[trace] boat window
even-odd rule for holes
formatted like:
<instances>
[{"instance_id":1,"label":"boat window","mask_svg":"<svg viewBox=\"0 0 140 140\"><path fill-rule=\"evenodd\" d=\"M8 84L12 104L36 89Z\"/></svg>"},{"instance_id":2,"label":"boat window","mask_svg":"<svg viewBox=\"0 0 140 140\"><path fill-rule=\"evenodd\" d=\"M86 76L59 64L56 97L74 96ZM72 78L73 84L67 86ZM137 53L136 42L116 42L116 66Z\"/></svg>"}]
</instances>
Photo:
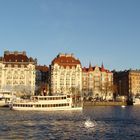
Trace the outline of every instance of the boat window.
<instances>
[{"instance_id":1,"label":"boat window","mask_svg":"<svg viewBox=\"0 0 140 140\"><path fill-rule=\"evenodd\" d=\"M66 99L66 97L62 97L62 99Z\"/></svg>"},{"instance_id":2,"label":"boat window","mask_svg":"<svg viewBox=\"0 0 140 140\"><path fill-rule=\"evenodd\" d=\"M41 105L40 104L36 104L35 107L41 107Z\"/></svg>"},{"instance_id":3,"label":"boat window","mask_svg":"<svg viewBox=\"0 0 140 140\"><path fill-rule=\"evenodd\" d=\"M42 107L63 107L71 105L68 103L63 103L61 104L43 104ZM14 107L33 107L33 106L33 104L13 104ZM35 105L34 106L37 107L41 107L41 104L37 104Z\"/></svg>"}]
</instances>

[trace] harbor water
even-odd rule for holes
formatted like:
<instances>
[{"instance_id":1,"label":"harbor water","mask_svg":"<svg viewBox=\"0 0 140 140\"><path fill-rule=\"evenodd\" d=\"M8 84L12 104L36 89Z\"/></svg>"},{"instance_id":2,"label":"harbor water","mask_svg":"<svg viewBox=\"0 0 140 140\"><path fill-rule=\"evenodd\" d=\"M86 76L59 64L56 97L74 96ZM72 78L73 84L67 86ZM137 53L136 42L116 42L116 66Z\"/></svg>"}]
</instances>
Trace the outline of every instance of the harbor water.
<instances>
[{"instance_id":1,"label":"harbor water","mask_svg":"<svg viewBox=\"0 0 140 140\"><path fill-rule=\"evenodd\" d=\"M140 106L129 106L125 107L117 106L97 106L93 107L88 106L88 107L83 109L83 111L56 111L50 112L28 111L13 111L6 108L0 108L0 139L21 139L40 140L38 139L45 140L53 140L57 139L68 140L68 139L73 140L140 140Z\"/></svg>"}]
</instances>

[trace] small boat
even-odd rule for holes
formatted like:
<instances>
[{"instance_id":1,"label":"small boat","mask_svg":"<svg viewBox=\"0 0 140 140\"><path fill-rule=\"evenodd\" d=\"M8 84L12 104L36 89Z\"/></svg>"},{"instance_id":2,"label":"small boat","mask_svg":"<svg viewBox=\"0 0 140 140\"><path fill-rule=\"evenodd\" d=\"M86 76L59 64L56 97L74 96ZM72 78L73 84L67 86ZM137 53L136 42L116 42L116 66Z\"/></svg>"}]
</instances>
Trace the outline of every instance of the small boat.
<instances>
[{"instance_id":1,"label":"small boat","mask_svg":"<svg viewBox=\"0 0 140 140\"><path fill-rule=\"evenodd\" d=\"M4 90L0 91L0 107L8 107L11 102L12 102L15 97L11 91L2 91Z\"/></svg>"},{"instance_id":2,"label":"small boat","mask_svg":"<svg viewBox=\"0 0 140 140\"><path fill-rule=\"evenodd\" d=\"M140 105L140 96L138 96L134 98L133 101L133 105Z\"/></svg>"},{"instance_id":3,"label":"small boat","mask_svg":"<svg viewBox=\"0 0 140 140\"><path fill-rule=\"evenodd\" d=\"M29 99L19 99L18 101L18 99L14 101L9 105L10 109L15 110L33 110L44 111L48 111L65 110L81 110L83 109L82 104L80 101L76 103L72 100L74 100L71 95L58 95L54 96L33 96Z\"/></svg>"}]
</instances>

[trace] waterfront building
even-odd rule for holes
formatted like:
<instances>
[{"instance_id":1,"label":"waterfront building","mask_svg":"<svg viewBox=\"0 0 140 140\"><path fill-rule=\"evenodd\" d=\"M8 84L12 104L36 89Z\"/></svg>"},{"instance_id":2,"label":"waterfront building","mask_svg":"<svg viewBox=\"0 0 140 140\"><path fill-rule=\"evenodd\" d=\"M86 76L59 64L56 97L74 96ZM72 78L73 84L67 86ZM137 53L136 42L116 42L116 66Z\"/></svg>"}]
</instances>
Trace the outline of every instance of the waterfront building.
<instances>
[{"instance_id":1,"label":"waterfront building","mask_svg":"<svg viewBox=\"0 0 140 140\"><path fill-rule=\"evenodd\" d=\"M49 69L46 65L42 66L41 65L37 65L36 68L36 90L37 94L46 95L48 94L49 90Z\"/></svg>"},{"instance_id":2,"label":"waterfront building","mask_svg":"<svg viewBox=\"0 0 140 140\"><path fill-rule=\"evenodd\" d=\"M76 58L75 58L73 54L59 54L52 62L50 68L50 80L51 92L52 94L59 93L67 94L76 93L81 93L82 89L82 69L81 62Z\"/></svg>"},{"instance_id":3,"label":"waterfront building","mask_svg":"<svg viewBox=\"0 0 140 140\"><path fill-rule=\"evenodd\" d=\"M12 52L8 51L5 51L4 54L4 56L0 57L0 90L9 90L16 91L17 94L29 94L34 95L35 85L35 69L36 61L38 60L31 58L33 57L28 57L26 54L26 52L20 52L16 51Z\"/></svg>"},{"instance_id":4,"label":"waterfront building","mask_svg":"<svg viewBox=\"0 0 140 140\"><path fill-rule=\"evenodd\" d=\"M132 96L140 95L140 70L127 70L123 71L118 71L120 72L114 71L114 85L116 85L117 89L117 94L122 95L127 95L125 96L134 95Z\"/></svg>"},{"instance_id":5,"label":"waterfront building","mask_svg":"<svg viewBox=\"0 0 140 140\"><path fill-rule=\"evenodd\" d=\"M90 63L89 68L84 67L82 70L82 88L83 86L82 90L84 94L85 97L90 97L102 100L108 100L113 98L113 73L108 70L104 68L103 63L101 67L96 66L92 67Z\"/></svg>"}]
</instances>

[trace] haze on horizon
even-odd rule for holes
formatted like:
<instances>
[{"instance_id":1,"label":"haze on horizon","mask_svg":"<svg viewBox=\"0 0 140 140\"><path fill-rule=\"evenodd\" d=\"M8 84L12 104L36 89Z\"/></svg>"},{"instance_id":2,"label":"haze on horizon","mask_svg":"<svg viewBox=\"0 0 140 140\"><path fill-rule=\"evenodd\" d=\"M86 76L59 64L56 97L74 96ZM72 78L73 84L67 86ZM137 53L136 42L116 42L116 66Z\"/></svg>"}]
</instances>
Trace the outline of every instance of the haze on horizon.
<instances>
[{"instance_id":1,"label":"haze on horizon","mask_svg":"<svg viewBox=\"0 0 140 140\"><path fill-rule=\"evenodd\" d=\"M111 70L116 69L116 70L133 69L140 69L140 7L139 9L140 1L138 0L29 0L7 0L5 1L0 1L0 16L1 20L0 25L0 56L3 56L4 50L17 51L26 51L28 56L38 59L38 64L43 64L49 65L56 55L61 52L64 53L74 53L75 56L81 60L82 66L88 66L91 61L91 65L98 65L100 66L103 61L105 67Z\"/></svg>"}]
</instances>

